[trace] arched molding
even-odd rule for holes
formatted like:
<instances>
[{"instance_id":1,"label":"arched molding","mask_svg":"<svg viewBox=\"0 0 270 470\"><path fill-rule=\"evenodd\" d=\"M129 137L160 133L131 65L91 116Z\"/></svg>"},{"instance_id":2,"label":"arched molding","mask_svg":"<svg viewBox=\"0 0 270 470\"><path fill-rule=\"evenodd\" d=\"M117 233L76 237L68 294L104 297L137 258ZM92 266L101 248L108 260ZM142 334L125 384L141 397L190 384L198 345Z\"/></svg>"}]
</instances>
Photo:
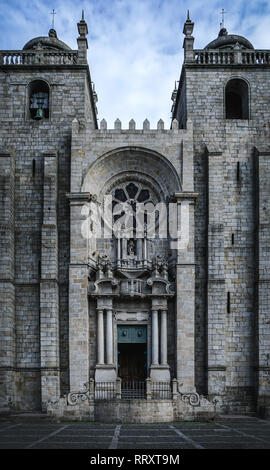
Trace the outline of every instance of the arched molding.
<instances>
[{"instance_id":1,"label":"arched molding","mask_svg":"<svg viewBox=\"0 0 270 470\"><path fill-rule=\"evenodd\" d=\"M165 200L175 192L181 190L181 185L179 176L175 168L167 158L155 151L142 147L134 147L130 146L115 149L100 156L95 162L91 164L84 176L81 192L89 192L97 195L98 199L112 190L119 180L128 181L134 179L148 184L159 198L159 200Z\"/></svg>"}]
</instances>

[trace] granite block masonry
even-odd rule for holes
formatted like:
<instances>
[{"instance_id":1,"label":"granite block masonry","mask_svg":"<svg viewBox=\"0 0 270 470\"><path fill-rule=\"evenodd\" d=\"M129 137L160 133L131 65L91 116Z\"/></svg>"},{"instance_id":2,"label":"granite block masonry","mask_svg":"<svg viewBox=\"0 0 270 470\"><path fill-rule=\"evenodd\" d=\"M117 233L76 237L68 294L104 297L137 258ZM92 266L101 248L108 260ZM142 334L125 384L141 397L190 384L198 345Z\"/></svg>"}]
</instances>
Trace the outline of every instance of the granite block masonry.
<instances>
[{"instance_id":1,"label":"granite block masonry","mask_svg":"<svg viewBox=\"0 0 270 470\"><path fill-rule=\"evenodd\" d=\"M254 414L267 417L270 412L270 312L269 267L270 174L269 107L270 51L256 50L247 39L229 32L222 27L217 38L201 50L194 49L193 24L189 16L184 25L184 61L179 82L173 91L172 122L168 130L161 119L154 130L146 118L140 130L132 118L126 130L117 118L113 129L108 129L105 118L97 125L97 96L87 61L87 25L83 16L78 25L78 50L73 50L59 39L53 28L47 36L31 39L20 51L0 51L0 139L0 407L6 410L41 410L58 418L108 421L165 422L181 419L207 419L219 413Z\"/></svg>"}]
</instances>

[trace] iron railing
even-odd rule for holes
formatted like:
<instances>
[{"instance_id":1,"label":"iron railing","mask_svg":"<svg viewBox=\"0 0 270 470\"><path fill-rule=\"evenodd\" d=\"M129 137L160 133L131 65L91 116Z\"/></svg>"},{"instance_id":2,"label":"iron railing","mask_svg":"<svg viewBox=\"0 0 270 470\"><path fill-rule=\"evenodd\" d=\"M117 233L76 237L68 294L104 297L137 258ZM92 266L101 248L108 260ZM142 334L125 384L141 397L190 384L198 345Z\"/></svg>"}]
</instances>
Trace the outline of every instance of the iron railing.
<instances>
[{"instance_id":1,"label":"iron railing","mask_svg":"<svg viewBox=\"0 0 270 470\"><path fill-rule=\"evenodd\" d=\"M142 381L127 381L118 379L116 382L95 382L94 396L96 400L108 400L121 399L125 400L140 399L172 399L172 388L170 382L155 382L150 380Z\"/></svg>"},{"instance_id":2,"label":"iron railing","mask_svg":"<svg viewBox=\"0 0 270 470\"><path fill-rule=\"evenodd\" d=\"M173 379L172 382L158 382L153 381L149 378L144 381L122 381L121 378L117 378L115 382L96 382L91 378L88 383L84 383L84 390L71 392L67 396L67 401L68 405L75 406L87 400L89 401L98 400L118 400L122 398L127 400L138 399L144 399L149 400L153 399L160 400L165 399L180 400L192 406L198 406L200 403L200 397L195 389L185 390L181 388L183 384L179 384L177 379Z\"/></svg>"},{"instance_id":3,"label":"iron railing","mask_svg":"<svg viewBox=\"0 0 270 470\"><path fill-rule=\"evenodd\" d=\"M126 400L133 399L146 399L146 385L145 381L122 381L121 384L121 398Z\"/></svg>"}]
</instances>

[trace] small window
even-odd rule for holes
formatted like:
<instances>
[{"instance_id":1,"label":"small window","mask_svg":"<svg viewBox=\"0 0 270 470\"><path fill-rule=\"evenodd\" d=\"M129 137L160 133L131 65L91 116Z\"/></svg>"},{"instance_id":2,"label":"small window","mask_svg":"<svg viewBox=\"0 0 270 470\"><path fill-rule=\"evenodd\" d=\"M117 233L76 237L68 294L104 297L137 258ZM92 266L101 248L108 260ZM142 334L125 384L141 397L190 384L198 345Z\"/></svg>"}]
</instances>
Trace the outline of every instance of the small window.
<instances>
[{"instance_id":1,"label":"small window","mask_svg":"<svg viewBox=\"0 0 270 470\"><path fill-rule=\"evenodd\" d=\"M34 120L49 119L49 85L45 82L40 80L36 80L29 84L29 117Z\"/></svg>"},{"instance_id":2,"label":"small window","mask_svg":"<svg viewBox=\"0 0 270 470\"><path fill-rule=\"evenodd\" d=\"M239 79L232 79L227 83L225 93L226 119L249 119L249 110L248 87L247 83L243 80Z\"/></svg>"}]
</instances>

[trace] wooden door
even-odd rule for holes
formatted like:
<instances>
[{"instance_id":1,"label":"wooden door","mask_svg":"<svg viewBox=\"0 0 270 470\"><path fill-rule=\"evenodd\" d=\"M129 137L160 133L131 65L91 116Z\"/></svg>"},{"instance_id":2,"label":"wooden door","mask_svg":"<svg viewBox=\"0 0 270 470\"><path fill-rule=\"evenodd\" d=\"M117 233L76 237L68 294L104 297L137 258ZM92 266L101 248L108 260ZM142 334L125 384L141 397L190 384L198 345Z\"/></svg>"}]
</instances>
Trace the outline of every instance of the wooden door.
<instances>
[{"instance_id":1,"label":"wooden door","mask_svg":"<svg viewBox=\"0 0 270 470\"><path fill-rule=\"evenodd\" d=\"M146 362L146 344L130 343L128 344L119 344L118 347L118 375L122 380L127 382L138 381L144 381L146 378L146 369L147 371Z\"/></svg>"}]
</instances>

